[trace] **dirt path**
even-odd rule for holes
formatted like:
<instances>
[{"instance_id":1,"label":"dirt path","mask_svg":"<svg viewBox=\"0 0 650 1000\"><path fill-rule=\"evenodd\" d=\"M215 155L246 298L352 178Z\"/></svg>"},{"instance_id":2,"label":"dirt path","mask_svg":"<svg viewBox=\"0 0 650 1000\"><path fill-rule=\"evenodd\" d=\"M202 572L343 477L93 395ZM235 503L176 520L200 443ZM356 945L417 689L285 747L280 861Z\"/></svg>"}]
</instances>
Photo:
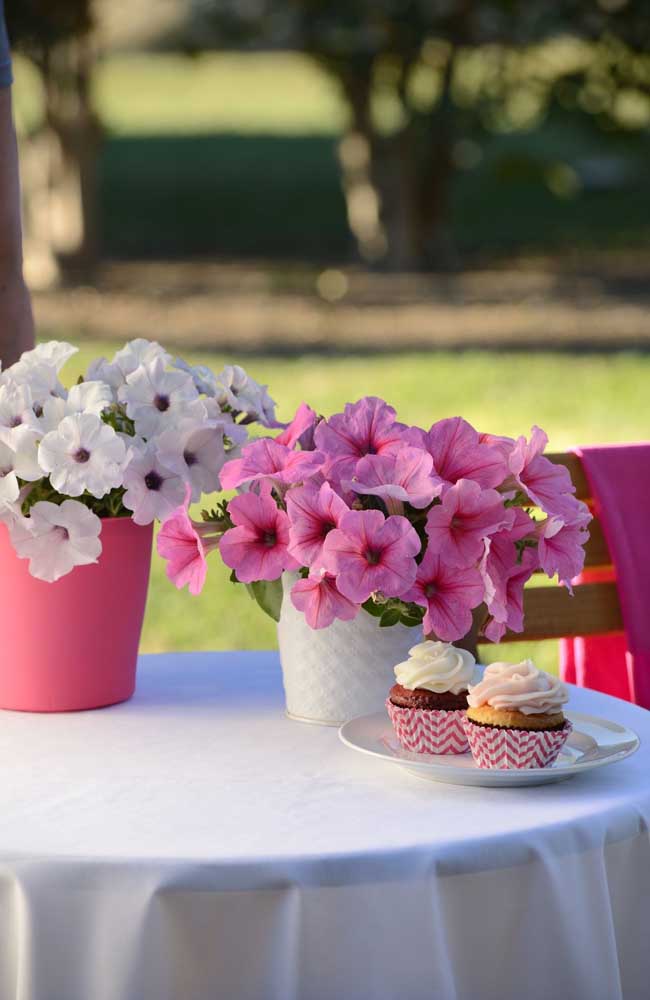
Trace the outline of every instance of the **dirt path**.
<instances>
[{"instance_id":1,"label":"dirt path","mask_svg":"<svg viewBox=\"0 0 650 1000\"><path fill-rule=\"evenodd\" d=\"M290 353L310 351L361 352L443 348L578 349L650 349L650 261L636 254L610 260L519 261L516 269L478 270L452 275L380 275L351 270L320 272L206 262L119 263L106 266L95 285L35 293L34 302L40 335L113 340L144 336L181 346L239 352Z\"/></svg>"}]
</instances>

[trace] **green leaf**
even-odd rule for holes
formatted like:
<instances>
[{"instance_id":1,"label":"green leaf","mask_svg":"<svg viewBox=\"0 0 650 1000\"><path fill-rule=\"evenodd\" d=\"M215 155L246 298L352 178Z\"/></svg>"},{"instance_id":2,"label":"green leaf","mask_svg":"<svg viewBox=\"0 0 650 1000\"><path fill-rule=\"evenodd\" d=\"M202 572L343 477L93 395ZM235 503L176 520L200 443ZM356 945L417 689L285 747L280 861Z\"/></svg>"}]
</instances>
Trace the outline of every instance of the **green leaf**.
<instances>
[{"instance_id":1,"label":"green leaf","mask_svg":"<svg viewBox=\"0 0 650 1000\"><path fill-rule=\"evenodd\" d=\"M383 614L379 623L381 628L390 627L396 625L400 620L401 615L399 609L395 608L390 608Z\"/></svg>"},{"instance_id":2,"label":"green leaf","mask_svg":"<svg viewBox=\"0 0 650 1000\"><path fill-rule=\"evenodd\" d=\"M375 617L381 618L386 610L386 604L378 604L374 602L372 598L369 598L362 606L364 610L372 616Z\"/></svg>"},{"instance_id":3,"label":"green leaf","mask_svg":"<svg viewBox=\"0 0 650 1000\"><path fill-rule=\"evenodd\" d=\"M282 603L283 591L281 578L273 581L259 581L247 584L246 587L253 600L255 600L262 610L277 622L279 622Z\"/></svg>"},{"instance_id":4,"label":"green leaf","mask_svg":"<svg viewBox=\"0 0 650 1000\"><path fill-rule=\"evenodd\" d=\"M402 615L401 619L401 623L407 627L416 627L421 625L423 620L422 617L417 618L407 615Z\"/></svg>"}]
</instances>

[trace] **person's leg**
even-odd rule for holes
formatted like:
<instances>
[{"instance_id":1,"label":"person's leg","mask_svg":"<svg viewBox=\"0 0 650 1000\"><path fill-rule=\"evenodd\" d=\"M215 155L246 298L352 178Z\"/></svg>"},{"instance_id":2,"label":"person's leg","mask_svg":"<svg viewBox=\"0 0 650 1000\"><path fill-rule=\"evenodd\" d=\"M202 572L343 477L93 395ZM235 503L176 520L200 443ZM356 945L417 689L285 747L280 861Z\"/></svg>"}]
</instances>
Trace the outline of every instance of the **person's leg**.
<instances>
[{"instance_id":1,"label":"person's leg","mask_svg":"<svg viewBox=\"0 0 650 1000\"><path fill-rule=\"evenodd\" d=\"M1 88L0 93L0 360L4 369L16 361L22 352L34 346L34 330L30 299L23 277L22 268L22 242L17 144L12 115L10 88Z\"/></svg>"}]
</instances>

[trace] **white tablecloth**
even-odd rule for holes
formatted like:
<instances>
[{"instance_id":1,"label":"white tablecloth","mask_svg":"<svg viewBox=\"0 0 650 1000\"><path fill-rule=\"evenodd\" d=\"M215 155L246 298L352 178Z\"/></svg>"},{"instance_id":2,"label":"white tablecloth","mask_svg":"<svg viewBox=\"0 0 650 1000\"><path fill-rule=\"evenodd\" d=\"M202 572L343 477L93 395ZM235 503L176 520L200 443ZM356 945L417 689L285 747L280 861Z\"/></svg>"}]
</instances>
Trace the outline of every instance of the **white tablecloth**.
<instances>
[{"instance_id":1,"label":"white tablecloth","mask_svg":"<svg viewBox=\"0 0 650 1000\"><path fill-rule=\"evenodd\" d=\"M278 657L270 652L143 656L136 697L128 704L96 712L51 716L0 712L0 1000L372 1000L619 1000L646 1000L650 994L650 713L592 692L574 690L572 708L617 719L638 731L644 743L634 758L561 784L519 789L484 789L427 783L390 764L359 755L340 744L335 730L291 722L284 717Z\"/></svg>"}]
</instances>

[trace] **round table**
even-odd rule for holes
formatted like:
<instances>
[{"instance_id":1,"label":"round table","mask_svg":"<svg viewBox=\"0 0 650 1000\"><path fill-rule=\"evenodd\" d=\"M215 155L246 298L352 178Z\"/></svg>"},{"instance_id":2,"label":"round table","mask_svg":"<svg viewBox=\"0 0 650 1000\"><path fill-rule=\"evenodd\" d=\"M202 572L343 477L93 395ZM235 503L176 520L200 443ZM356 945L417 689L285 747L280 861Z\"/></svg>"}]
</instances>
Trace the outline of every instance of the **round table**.
<instances>
[{"instance_id":1,"label":"round table","mask_svg":"<svg viewBox=\"0 0 650 1000\"><path fill-rule=\"evenodd\" d=\"M630 759L560 784L514 789L462 787L425 782L390 764L356 754L339 743L336 730L286 720L276 653L241 652L142 656L135 699L107 710L63 715L0 714L0 1000L332 1000L508 1000L511 996L528 1000L647 1000L650 978L650 839L650 714L626 703L574 688L570 707L620 721L640 733L642 748Z\"/></svg>"}]
</instances>

